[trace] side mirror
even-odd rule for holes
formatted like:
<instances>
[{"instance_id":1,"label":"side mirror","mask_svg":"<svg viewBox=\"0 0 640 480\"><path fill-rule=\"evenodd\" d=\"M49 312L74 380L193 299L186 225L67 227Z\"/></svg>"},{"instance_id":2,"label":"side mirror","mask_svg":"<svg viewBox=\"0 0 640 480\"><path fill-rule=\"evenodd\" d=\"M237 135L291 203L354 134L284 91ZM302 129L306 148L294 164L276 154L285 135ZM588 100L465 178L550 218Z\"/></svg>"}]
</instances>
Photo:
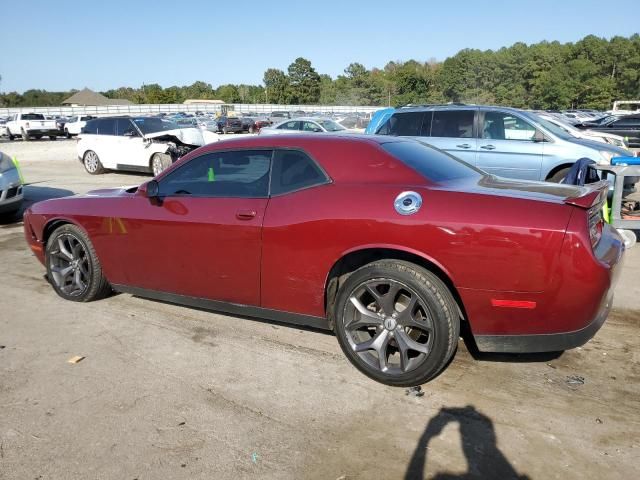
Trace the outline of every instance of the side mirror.
<instances>
[{"instance_id":1,"label":"side mirror","mask_svg":"<svg viewBox=\"0 0 640 480\"><path fill-rule=\"evenodd\" d=\"M152 180L146 183L146 197L149 198L157 198L159 195L159 184L156 180Z\"/></svg>"},{"instance_id":2,"label":"side mirror","mask_svg":"<svg viewBox=\"0 0 640 480\"><path fill-rule=\"evenodd\" d=\"M536 143L542 142L546 142L547 141L546 138L542 132L538 130L536 130L535 133L532 138L532 141Z\"/></svg>"}]
</instances>

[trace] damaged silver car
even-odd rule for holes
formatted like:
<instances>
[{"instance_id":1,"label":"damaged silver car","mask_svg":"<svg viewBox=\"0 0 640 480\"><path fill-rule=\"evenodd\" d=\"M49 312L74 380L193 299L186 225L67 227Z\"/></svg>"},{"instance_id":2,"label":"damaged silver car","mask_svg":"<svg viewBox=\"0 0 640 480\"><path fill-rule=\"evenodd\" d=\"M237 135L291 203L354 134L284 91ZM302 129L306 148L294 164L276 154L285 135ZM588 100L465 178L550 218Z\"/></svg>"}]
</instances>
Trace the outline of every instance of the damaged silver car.
<instances>
[{"instance_id":1,"label":"damaged silver car","mask_svg":"<svg viewBox=\"0 0 640 480\"><path fill-rule=\"evenodd\" d=\"M179 124L169 119L151 116L125 116L121 117L104 117L88 121L80 134L77 146L77 155L89 174L99 174L107 170L119 170L149 172L157 175L185 154L198 147L218 140L217 135L189 125Z\"/></svg>"}]
</instances>

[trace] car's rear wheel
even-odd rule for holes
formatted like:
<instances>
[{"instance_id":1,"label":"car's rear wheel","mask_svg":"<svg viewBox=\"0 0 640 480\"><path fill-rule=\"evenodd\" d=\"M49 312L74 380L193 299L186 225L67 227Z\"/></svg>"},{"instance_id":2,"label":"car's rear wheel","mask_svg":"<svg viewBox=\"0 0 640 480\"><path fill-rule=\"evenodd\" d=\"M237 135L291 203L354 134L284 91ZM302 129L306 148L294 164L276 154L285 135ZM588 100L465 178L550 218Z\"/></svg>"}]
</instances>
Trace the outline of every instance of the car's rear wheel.
<instances>
[{"instance_id":1,"label":"car's rear wheel","mask_svg":"<svg viewBox=\"0 0 640 480\"><path fill-rule=\"evenodd\" d=\"M23 141L27 141L29 140L29 136L25 130L23 129L21 129L21 136Z\"/></svg>"},{"instance_id":2,"label":"car's rear wheel","mask_svg":"<svg viewBox=\"0 0 640 480\"><path fill-rule=\"evenodd\" d=\"M57 294L65 299L80 302L86 302L106 297L111 293L111 288L103 274L101 265L93 246L86 234L77 225L65 224L55 230L47 241L45 257L48 279Z\"/></svg>"},{"instance_id":3,"label":"car's rear wheel","mask_svg":"<svg viewBox=\"0 0 640 480\"><path fill-rule=\"evenodd\" d=\"M55 141L57 140L57 136L55 135L50 135L49 138L51 141Z\"/></svg>"},{"instance_id":4,"label":"car's rear wheel","mask_svg":"<svg viewBox=\"0 0 640 480\"><path fill-rule=\"evenodd\" d=\"M423 268L407 262L392 260L382 260L365 266L352 273L340 288L333 313L336 334L342 350L355 367L374 380L393 386L415 386L434 378L444 367L453 355L459 336L459 315L457 305L446 285L435 275Z\"/></svg>"},{"instance_id":5,"label":"car's rear wheel","mask_svg":"<svg viewBox=\"0 0 640 480\"><path fill-rule=\"evenodd\" d=\"M103 173L104 169L98 156L94 151L88 150L84 155L83 159L83 163L87 172L93 175Z\"/></svg>"},{"instance_id":6,"label":"car's rear wheel","mask_svg":"<svg viewBox=\"0 0 640 480\"><path fill-rule=\"evenodd\" d=\"M7 134L9 141L13 141L15 137L10 131L11 130L7 129Z\"/></svg>"},{"instance_id":7,"label":"car's rear wheel","mask_svg":"<svg viewBox=\"0 0 640 480\"><path fill-rule=\"evenodd\" d=\"M554 183L558 183L565 178L569 171L570 171L570 167L564 167L566 168L562 168L556 172L552 175L548 177L546 181Z\"/></svg>"},{"instance_id":8,"label":"car's rear wheel","mask_svg":"<svg viewBox=\"0 0 640 480\"><path fill-rule=\"evenodd\" d=\"M159 153L155 153L151 159L151 169L154 176L156 176L166 169L172 164L170 155Z\"/></svg>"},{"instance_id":9,"label":"car's rear wheel","mask_svg":"<svg viewBox=\"0 0 640 480\"><path fill-rule=\"evenodd\" d=\"M69 133L68 129L67 130L66 128L64 132L67 139L71 139L72 137L73 136Z\"/></svg>"}]
</instances>

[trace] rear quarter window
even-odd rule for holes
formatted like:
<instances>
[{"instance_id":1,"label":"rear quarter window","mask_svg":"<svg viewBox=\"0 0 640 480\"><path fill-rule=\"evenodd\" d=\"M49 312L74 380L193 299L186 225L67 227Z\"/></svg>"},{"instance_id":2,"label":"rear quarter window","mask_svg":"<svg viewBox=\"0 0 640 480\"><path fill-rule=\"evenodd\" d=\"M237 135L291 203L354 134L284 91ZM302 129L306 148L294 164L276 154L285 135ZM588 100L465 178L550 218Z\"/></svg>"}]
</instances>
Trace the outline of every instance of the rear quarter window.
<instances>
[{"instance_id":1,"label":"rear quarter window","mask_svg":"<svg viewBox=\"0 0 640 480\"><path fill-rule=\"evenodd\" d=\"M483 172L449 154L420 142L411 140L406 141L382 143L381 147L388 153L419 173L427 179L437 183L453 180L479 178L485 175Z\"/></svg>"}]
</instances>

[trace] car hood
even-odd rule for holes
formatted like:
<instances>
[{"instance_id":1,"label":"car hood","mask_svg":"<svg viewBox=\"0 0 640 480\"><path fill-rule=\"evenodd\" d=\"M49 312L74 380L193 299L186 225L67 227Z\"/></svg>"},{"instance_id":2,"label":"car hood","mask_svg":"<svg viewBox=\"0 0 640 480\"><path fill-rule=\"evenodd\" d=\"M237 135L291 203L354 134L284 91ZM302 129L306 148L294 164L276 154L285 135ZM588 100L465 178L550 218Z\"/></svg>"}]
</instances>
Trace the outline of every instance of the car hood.
<instances>
[{"instance_id":1,"label":"car hood","mask_svg":"<svg viewBox=\"0 0 640 480\"><path fill-rule=\"evenodd\" d=\"M594 140L590 140L582 138L572 138L567 140L569 142L592 148L599 151L606 151L611 153L615 156L628 156L629 152L621 147L617 147L613 145L599 142Z\"/></svg>"},{"instance_id":2,"label":"car hood","mask_svg":"<svg viewBox=\"0 0 640 480\"><path fill-rule=\"evenodd\" d=\"M90 191L85 194L76 195L74 198L93 198L98 197L103 198L118 197L132 195L137 191L138 187L137 185L133 186L125 186L114 188L97 189Z\"/></svg>"},{"instance_id":3,"label":"car hood","mask_svg":"<svg viewBox=\"0 0 640 480\"><path fill-rule=\"evenodd\" d=\"M202 132L199 128L185 128L170 130L166 130L144 134L146 139L152 139L172 141L177 141L182 144L194 146L202 146L206 143L203 137Z\"/></svg>"}]
</instances>

